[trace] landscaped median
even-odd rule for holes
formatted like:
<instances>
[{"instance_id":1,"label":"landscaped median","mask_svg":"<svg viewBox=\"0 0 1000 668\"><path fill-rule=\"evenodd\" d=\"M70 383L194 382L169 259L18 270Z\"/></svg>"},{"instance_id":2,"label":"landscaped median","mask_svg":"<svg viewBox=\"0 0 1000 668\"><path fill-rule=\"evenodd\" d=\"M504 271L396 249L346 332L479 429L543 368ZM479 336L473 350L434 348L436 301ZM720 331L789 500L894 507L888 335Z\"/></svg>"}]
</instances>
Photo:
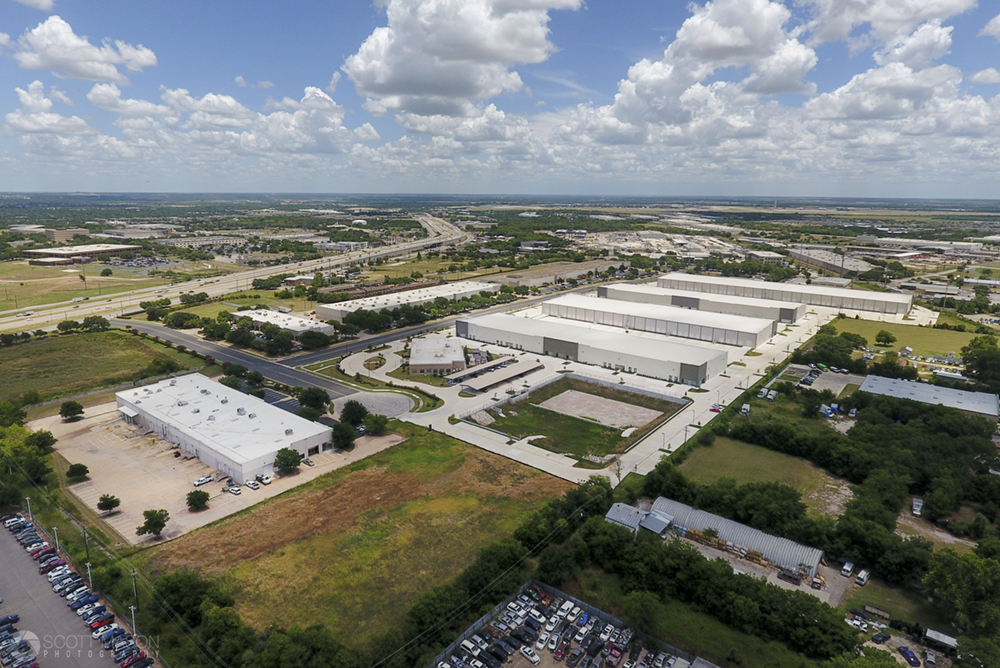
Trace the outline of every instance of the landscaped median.
<instances>
[{"instance_id":1,"label":"landscaped median","mask_svg":"<svg viewBox=\"0 0 1000 668\"><path fill-rule=\"evenodd\" d=\"M399 386L376 379L361 377L351 377L341 371L339 366L341 358L304 366L299 368L314 374L336 381L359 391L368 392L395 392L409 397L413 402L414 407L412 412L427 412L443 406L444 401L438 397L415 388L404 386Z\"/></svg>"}]
</instances>

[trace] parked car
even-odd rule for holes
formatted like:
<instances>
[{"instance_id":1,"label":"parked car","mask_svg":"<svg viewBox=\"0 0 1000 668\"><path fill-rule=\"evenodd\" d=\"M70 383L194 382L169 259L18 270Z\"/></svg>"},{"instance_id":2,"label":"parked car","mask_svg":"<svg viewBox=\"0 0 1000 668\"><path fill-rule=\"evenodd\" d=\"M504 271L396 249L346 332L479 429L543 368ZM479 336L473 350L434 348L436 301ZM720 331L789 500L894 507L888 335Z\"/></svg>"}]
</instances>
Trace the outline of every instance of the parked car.
<instances>
[{"instance_id":1,"label":"parked car","mask_svg":"<svg viewBox=\"0 0 1000 668\"><path fill-rule=\"evenodd\" d=\"M228 487L229 494L230 493L234 495L240 495L241 493L241 488L238 486Z\"/></svg>"},{"instance_id":2,"label":"parked car","mask_svg":"<svg viewBox=\"0 0 1000 668\"><path fill-rule=\"evenodd\" d=\"M539 665L541 660L539 656L530 648L526 646L520 648L520 653L534 665Z\"/></svg>"},{"instance_id":3,"label":"parked car","mask_svg":"<svg viewBox=\"0 0 1000 668\"><path fill-rule=\"evenodd\" d=\"M267 485L271 484L272 480L269 475L257 475L256 480L263 485Z\"/></svg>"},{"instance_id":4,"label":"parked car","mask_svg":"<svg viewBox=\"0 0 1000 668\"><path fill-rule=\"evenodd\" d=\"M888 640L891 636L884 632L878 632L872 637L871 641L877 644L881 644Z\"/></svg>"},{"instance_id":5,"label":"parked car","mask_svg":"<svg viewBox=\"0 0 1000 668\"><path fill-rule=\"evenodd\" d=\"M212 482L213 478L211 475L205 475L194 481L193 485L197 487Z\"/></svg>"},{"instance_id":6,"label":"parked car","mask_svg":"<svg viewBox=\"0 0 1000 668\"><path fill-rule=\"evenodd\" d=\"M918 668L921 666L921 662L912 650L906 646L899 646L899 652L911 667Z\"/></svg>"},{"instance_id":7,"label":"parked car","mask_svg":"<svg viewBox=\"0 0 1000 668\"><path fill-rule=\"evenodd\" d=\"M244 482L244 486L251 489L252 490L258 490L260 489L260 485L255 481L252 480L245 483Z\"/></svg>"}]
</instances>

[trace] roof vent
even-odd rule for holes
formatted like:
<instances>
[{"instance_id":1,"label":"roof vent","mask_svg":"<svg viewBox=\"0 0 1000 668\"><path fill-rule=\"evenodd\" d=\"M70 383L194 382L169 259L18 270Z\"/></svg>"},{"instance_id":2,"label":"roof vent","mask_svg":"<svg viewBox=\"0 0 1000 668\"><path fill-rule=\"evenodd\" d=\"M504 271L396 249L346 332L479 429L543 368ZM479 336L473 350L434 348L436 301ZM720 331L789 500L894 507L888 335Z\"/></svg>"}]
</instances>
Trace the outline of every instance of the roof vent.
<instances>
[{"instance_id":1,"label":"roof vent","mask_svg":"<svg viewBox=\"0 0 1000 668\"><path fill-rule=\"evenodd\" d=\"M200 394L207 395L209 394L209 390L205 389L202 389Z\"/></svg>"},{"instance_id":2,"label":"roof vent","mask_svg":"<svg viewBox=\"0 0 1000 668\"><path fill-rule=\"evenodd\" d=\"M185 406L189 403L187 401L183 400L179 400L177 403L178 406Z\"/></svg>"},{"instance_id":3,"label":"roof vent","mask_svg":"<svg viewBox=\"0 0 1000 668\"><path fill-rule=\"evenodd\" d=\"M293 429L289 428L287 429L285 429L285 435L292 435L293 433Z\"/></svg>"},{"instance_id":4,"label":"roof vent","mask_svg":"<svg viewBox=\"0 0 1000 668\"><path fill-rule=\"evenodd\" d=\"M209 415L207 419L210 421L214 421L215 420L215 416L213 415Z\"/></svg>"},{"instance_id":5,"label":"roof vent","mask_svg":"<svg viewBox=\"0 0 1000 668\"><path fill-rule=\"evenodd\" d=\"M141 404L141 400L137 400L136 399L135 404Z\"/></svg>"},{"instance_id":6,"label":"roof vent","mask_svg":"<svg viewBox=\"0 0 1000 668\"><path fill-rule=\"evenodd\" d=\"M222 398L221 403L223 404L227 404L229 400L227 399L229 398Z\"/></svg>"},{"instance_id":7,"label":"roof vent","mask_svg":"<svg viewBox=\"0 0 1000 668\"><path fill-rule=\"evenodd\" d=\"M249 419L254 419L256 416L256 414L254 413L250 413L248 416Z\"/></svg>"},{"instance_id":8,"label":"roof vent","mask_svg":"<svg viewBox=\"0 0 1000 668\"><path fill-rule=\"evenodd\" d=\"M170 381L170 385L173 386L177 385L176 384L176 379L171 379Z\"/></svg>"},{"instance_id":9,"label":"roof vent","mask_svg":"<svg viewBox=\"0 0 1000 668\"><path fill-rule=\"evenodd\" d=\"M195 414L200 413L200 409L198 408L194 408L191 412Z\"/></svg>"},{"instance_id":10,"label":"roof vent","mask_svg":"<svg viewBox=\"0 0 1000 668\"><path fill-rule=\"evenodd\" d=\"M237 410L238 415L242 415L241 416L246 414L245 408L241 407L240 406Z\"/></svg>"}]
</instances>

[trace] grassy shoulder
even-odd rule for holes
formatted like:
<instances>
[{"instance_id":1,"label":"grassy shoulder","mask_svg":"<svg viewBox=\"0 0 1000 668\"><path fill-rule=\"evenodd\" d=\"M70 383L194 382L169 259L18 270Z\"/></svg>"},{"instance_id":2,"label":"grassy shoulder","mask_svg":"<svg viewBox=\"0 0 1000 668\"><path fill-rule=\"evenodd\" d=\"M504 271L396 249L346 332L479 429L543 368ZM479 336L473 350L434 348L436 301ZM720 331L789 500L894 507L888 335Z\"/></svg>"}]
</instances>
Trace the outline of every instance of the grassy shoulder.
<instances>
[{"instance_id":1,"label":"grassy shoulder","mask_svg":"<svg viewBox=\"0 0 1000 668\"><path fill-rule=\"evenodd\" d=\"M819 668L816 662L793 651L780 643L765 641L757 637L742 633L723 624L714 618L697 610L693 606L673 600L664 603L653 620L649 631L651 635L679 648L701 656L721 666L739 666L743 668ZM566 592L577 596L621 619L622 613L621 603L625 596L619 578L592 568L582 571L574 582L569 582L562 587Z\"/></svg>"},{"instance_id":2,"label":"grassy shoulder","mask_svg":"<svg viewBox=\"0 0 1000 668\"><path fill-rule=\"evenodd\" d=\"M286 307L296 312L312 310L315 304L302 299L277 299L272 291L252 291L235 293L224 295L218 299L177 310L187 313L192 313L202 317L215 318L221 310L233 313L239 308L251 308L259 304L269 308Z\"/></svg>"},{"instance_id":3,"label":"grassy shoulder","mask_svg":"<svg viewBox=\"0 0 1000 668\"><path fill-rule=\"evenodd\" d=\"M415 388L392 386L380 380L364 377L351 377L341 372L338 366L340 360L329 360L322 362L301 367L311 372L337 381L363 391L380 390L392 391L409 396L414 402L414 412L426 412L444 406L444 401L420 390Z\"/></svg>"},{"instance_id":4,"label":"grassy shoulder","mask_svg":"<svg viewBox=\"0 0 1000 668\"><path fill-rule=\"evenodd\" d=\"M192 568L215 577L236 598L238 610L245 621L261 629L279 619L282 625L326 625L334 634L362 647L403 622L406 611L426 590L446 582L472 562L480 548L513 531L526 514L567 489L569 484L436 432L394 421L389 428L407 437L406 442L317 479L290 492L139 555L144 567L154 574L178 568Z\"/></svg>"},{"instance_id":5,"label":"grassy shoulder","mask_svg":"<svg viewBox=\"0 0 1000 668\"><path fill-rule=\"evenodd\" d=\"M873 578L864 587L849 587L840 606L845 612L853 608L863 609L865 605L870 605L890 613L894 619L901 619L912 623L916 622L927 628L931 628L947 633L952 629L949 618L939 603L929 601L927 597L916 591L897 587L891 587Z\"/></svg>"},{"instance_id":6,"label":"grassy shoulder","mask_svg":"<svg viewBox=\"0 0 1000 668\"><path fill-rule=\"evenodd\" d=\"M185 368L196 368L202 366L201 360L140 337L135 337L121 330L110 330L103 332L60 335L53 334L0 350L0 366L4 371L4 381L0 389L0 401L14 399L31 390L37 390L44 399L67 396L129 381L151 361L166 358L175 359Z\"/></svg>"}]
</instances>

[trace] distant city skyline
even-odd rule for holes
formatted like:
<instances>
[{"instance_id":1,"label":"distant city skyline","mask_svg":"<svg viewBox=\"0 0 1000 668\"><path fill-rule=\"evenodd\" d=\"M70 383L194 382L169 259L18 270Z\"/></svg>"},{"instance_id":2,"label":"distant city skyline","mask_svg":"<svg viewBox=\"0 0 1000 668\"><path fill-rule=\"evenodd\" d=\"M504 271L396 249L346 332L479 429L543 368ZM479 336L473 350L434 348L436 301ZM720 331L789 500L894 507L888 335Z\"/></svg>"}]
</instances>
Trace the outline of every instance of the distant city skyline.
<instances>
[{"instance_id":1,"label":"distant city skyline","mask_svg":"<svg viewBox=\"0 0 1000 668\"><path fill-rule=\"evenodd\" d=\"M0 191L287 192L369 192L683 196L1000 198L1000 16L997 5L969 0L718 0L706 3L558 0L384 0L337 3L254 1L237 6L212 0L143 4L113 0L95 5L58 0L0 0Z\"/></svg>"}]
</instances>

